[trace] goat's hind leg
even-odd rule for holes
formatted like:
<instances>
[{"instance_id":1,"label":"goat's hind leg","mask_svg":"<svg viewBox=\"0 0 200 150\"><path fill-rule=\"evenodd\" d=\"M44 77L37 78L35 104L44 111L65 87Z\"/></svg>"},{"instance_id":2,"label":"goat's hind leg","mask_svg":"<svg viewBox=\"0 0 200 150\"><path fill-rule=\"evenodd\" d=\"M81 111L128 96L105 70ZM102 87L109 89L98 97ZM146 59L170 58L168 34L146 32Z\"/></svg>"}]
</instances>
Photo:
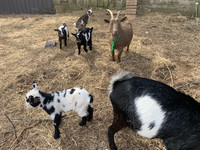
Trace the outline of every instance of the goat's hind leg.
<instances>
[{"instance_id":1,"label":"goat's hind leg","mask_svg":"<svg viewBox=\"0 0 200 150\"><path fill-rule=\"evenodd\" d=\"M81 118L82 116L82 119L80 123L78 124L81 126L82 126L86 125L87 119L87 108L80 108L82 109L77 109L76 111Z\"/></svg>"},{"instance_id":2,"label":"goat's hind leg","mask_svg":"<svg viewBox=\"0 0 200 150\"><path fill-rule=\"evenodd\" d=\"M93 108L89 105L87 110L88 112L87 121L91 121L93 117Z\"/></svg>"},{"instance_id":3,"label":"goat's hind leg","mask_svg":"<svg viewBox=\"0 0 200 150\"><path fill-rule=\"evenodd\" d=\"M124 127L126 126L126 119L124 115L122 113L114 111L114 117L112 125L108 128L108 135L109 145L111 150L117 150L117 147L115 143L114 138L115 133L116 133Z\"/></svg>"}]
</instances>

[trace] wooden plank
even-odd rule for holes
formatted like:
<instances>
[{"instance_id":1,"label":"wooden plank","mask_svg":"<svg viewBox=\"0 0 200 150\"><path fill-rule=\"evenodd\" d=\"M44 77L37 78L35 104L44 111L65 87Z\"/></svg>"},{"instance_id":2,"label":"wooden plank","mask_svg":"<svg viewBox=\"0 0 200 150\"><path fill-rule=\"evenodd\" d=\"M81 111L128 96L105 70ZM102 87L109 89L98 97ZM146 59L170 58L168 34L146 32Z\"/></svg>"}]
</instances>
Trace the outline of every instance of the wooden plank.
<instances>
[{"instance_id":1,"label":"wooden plank","mask_svg":"<svg viewBox=\"0 0 200 150\"><path fill-rule=\"evenodd\" d=\"M126 10L129 9L137 9L137 6L131 5L133 6L126 6Z\"/></svg>"},{"instance_id":2,"label":"wooden plank","mask_svg":"<svg viewBox=\"0 0 200 150\"><path fill-rule=\"evenodd\" d=\"M126 5L137 5L137 1L135 2L126 2Z\"/></svg>"}]
</instances>

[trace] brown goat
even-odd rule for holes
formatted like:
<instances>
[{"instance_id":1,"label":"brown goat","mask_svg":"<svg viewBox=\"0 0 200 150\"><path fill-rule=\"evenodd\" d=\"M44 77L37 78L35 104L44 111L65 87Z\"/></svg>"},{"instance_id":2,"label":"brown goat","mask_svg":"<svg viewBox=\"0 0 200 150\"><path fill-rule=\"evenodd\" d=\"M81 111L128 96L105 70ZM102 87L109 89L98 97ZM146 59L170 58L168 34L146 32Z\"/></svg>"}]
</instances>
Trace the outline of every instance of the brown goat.
<instances>
[{"instance_id":1,"label":"brown goat","mask_svg":"<svg viewBox=\"0 0 200 150\"><path fill-rule=\"evenodd\" d=\"M82 16L78 19L76 23L74 23L74 28L76 32L78 32L85 28L87 24L90 17L91 15L92 17L93 11L92 13L92 9L91 9L87 11L87 13Z\"/></svg>"},{"instance_id":2,"label":"brown goat","mask_svg":"<svg viewBox=\"0 0 200 150\"><path fill-rule=\"evenodd\" d=\"M109 23L109 31L110 31L112 35L112 39L110 40L111 48L111 60L114 61L115 61L114 53L114 49L116 49L118 50L118 54L117 61L119 64L121 57L121 55L123 51L124 47L127 47L127 51L129 50L129 46L131 42L133 35L133 31L131 23L128 21L127 17L125 17L121 19L119 18L120 12L120 10L117 14L117 17L115 18L114 19L113 14L108 8L107 10L110 14L111 15L111 19L110 20L106 19L103 20L107 23Z\"/></svg>"}]
</instances>

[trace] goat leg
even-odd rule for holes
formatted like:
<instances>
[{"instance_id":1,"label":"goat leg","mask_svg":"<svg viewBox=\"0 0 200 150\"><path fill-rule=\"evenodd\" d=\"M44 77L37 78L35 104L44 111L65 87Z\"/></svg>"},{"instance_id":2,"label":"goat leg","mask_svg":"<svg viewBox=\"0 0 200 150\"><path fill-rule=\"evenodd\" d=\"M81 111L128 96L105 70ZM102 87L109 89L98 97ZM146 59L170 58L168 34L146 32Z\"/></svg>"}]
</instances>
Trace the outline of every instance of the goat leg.
<instances>
[{"instance_id":1,"label":"goat leg","mask_svg":"<svg viewBox=\"0 0 200 150\"><path fill-rule=\"evenodd\" d=\"M62 42L61 38L59 38L60 48L61 50L62 48Z\"/></svg>"},{"instance_id":2,"label":"goat leg","mask_svg":"<svg viewBox=\"0 0 200 150\"><path fill-rule=\"evenodd\" d=\"M93 117L93 108L89 105L87 110L88 112L87 121L91 121Z\"/></svg>"},{"instance_id":3,"label":"goat leg","mask_svg":"<svg viewBox=\"0 0 200 150\"><path fill-rule=\"evenodd\" d=\"M55 133L54 134L54 139L58 139L60 136L59 126L61 122L61 114L56 114L54 120Z\"/></svg>"},{"instance_id":4,"label":"goat leg","mask_svg":"<svg viewBox=\"0 0 200 150\"><path fill-rule=\"evenodd\" d=\"M115 61L114 53L114 49L112 52L111 50L111 60L114 61Z\"/></svg>"},{"instance_id":5,"label":"goat leg","mask_svg":"<svg viewBox=\"0 0 200 150\"><path fill-rule=\"evenodd\" d=\"M64 41L65 46L67 46L67 38L65 38Z\"/></svg>"},{"instance_id":6,"label":"goat leg","mask_svg":"<svg viewBox=\"0 0 200 150\"><path fill-rule=\"evenodd\" d=\"M85 117L82 117L82 121L78 124L81 126L87 125L86 124L87 120L87 116L83 116Z\"/></svg>"},{"instance_id":7,"label":"goat leg","mask_svg":"<svg viewBox=\"0 0 200 150\"><path fill-rule=\"evenodd\" d=\"M84 47L84 51L87 52L88 52L87 48L87 44L85 42Z\"/></svg>"},{"instance_id":8,"label":"goat leg","mask_svg":"<svg viewBox=\"0 0 200 150\"><path fill-rule=\"evenodd\" d=\"M119 48L118 51L118 55L117 62L118 64L121 60L121 56L123 51L123 48Z\"/></svg>"},{"instance_id":9,"label":"goat leg","mask_svg":"<svg viewBox=\"0 0 200 150\"><path fill-rule=\"evenodd\" d=\"M81 46L80 44L77 44L78 50L78 55L80 55L81 51L80 52Z\"/></svg>"},{"instance_id":10,"label":"goat leg","mask_svg":"<svg viewBox=\"0 0 200 150\"><path fill-rule=\"evenodd\" d=\"M111 150L117 150L117 147L115 143L114 138L115 133L116 133L124 127L126 126L126 121L125 116L124 116L120 113L116 113L115 111L115 107L114 109L114 117L112 125L108 128L108 135L109 145Z\"/></svg>"},{"instance_id":11,"label":"goat leg","mask_svg":"<svg viewBox=\"0 0 200 150\"><path fill-rule=\"evenodd\" d=\"M129 50L129 44L127 47L127 53Z\"/></svg>"}]
</instances>

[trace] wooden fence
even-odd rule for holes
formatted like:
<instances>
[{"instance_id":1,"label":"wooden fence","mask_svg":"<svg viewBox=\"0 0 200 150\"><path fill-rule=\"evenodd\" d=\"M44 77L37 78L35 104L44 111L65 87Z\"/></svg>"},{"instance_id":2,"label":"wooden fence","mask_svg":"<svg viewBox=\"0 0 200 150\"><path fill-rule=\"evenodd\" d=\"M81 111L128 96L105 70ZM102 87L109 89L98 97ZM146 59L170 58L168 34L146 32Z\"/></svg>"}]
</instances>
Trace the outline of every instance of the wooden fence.
<instances>
[{"instance_id":1,"label":"wooden fence","mask_svg":"<svg viewBox=\"0 0 200 150\"><path fill-rule=\"evenodd\" d=\"M53 5L53 0L0 0L0 14L42 14L51 13L55 13L54 4Z\"/></svg>"},{"instance_id":2,"label":"wooden fence","mask_svg":"<svg viewBox=\"0 0 200 150\"><path fill-rule=\"evenodd\" d=\"M54 2L56 10L58 13L63 12L77 10L85 9L90 8L90 7L94 9L103 8L110 8L121 9L125 9L126 4L126 0L54 0Z\"/></svg>"}]
</instances>

